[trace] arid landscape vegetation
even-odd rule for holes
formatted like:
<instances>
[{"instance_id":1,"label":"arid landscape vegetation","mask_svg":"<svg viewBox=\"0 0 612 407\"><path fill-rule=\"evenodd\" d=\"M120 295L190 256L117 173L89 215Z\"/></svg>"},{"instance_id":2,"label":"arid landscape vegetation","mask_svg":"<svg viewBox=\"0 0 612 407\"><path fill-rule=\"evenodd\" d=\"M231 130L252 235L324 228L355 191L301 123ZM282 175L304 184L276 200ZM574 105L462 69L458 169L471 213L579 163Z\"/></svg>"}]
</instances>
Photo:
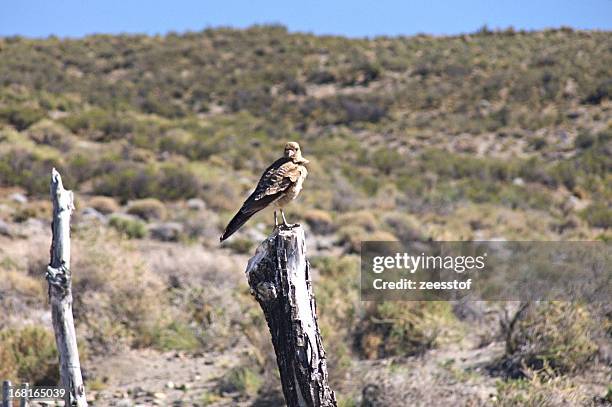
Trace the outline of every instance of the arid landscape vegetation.
<instances>
[{"instance_id":1,"label":"arid landscape vegetation","mask_svg":"<svg viewBox=\"0 0 612 407\"><path fill-rule=\"evenodd\" d=\"M320 322L332 383L341 406L599 406L612 405L612 305L556 302L532 304L517 315L518 302L360 302L359 253L362 240L612 240L612 33L601 31L578 31L567 28L534 32L480 30L476 33L450 37L419 36L360 39L292 33L281 26L255 26L245 30L217 29L161 36L97 35L79 39L0 37L0 378L39 384L56 384L59 375L44 274L49 258L51 203L48 195L51 168L56 167L75 196L72 236L74 310L85 382L91 406L283 406L275 359L263 314L249 292L244 273L247 261L274 226L271 211L257 216L221 245L218 235L269 164L281 155L286 140L298 141L311 164L303 193L287 210L289 221L301 223L305 228Z\"/></svg>"}]
</instances>

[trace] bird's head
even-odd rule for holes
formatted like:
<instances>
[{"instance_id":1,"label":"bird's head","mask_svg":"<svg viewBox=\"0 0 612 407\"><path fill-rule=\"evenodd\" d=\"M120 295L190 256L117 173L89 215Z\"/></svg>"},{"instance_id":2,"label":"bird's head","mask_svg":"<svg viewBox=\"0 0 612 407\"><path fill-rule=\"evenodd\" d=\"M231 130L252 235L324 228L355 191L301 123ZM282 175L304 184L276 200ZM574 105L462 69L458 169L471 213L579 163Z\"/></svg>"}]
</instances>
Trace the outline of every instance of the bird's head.
<instances>
[{"instance_id":1,"label":"bird's head","mask_svg":"<svg viewBox=\"0 0 612 407\"><path fill-rule=\"evenodd\" d=\"M300 146L297 142L288 142L285 146L284 152L284 156L291 159L293 162L300 163L304 164L310 161L302 157Z\"/></svg>"}]
</instances>

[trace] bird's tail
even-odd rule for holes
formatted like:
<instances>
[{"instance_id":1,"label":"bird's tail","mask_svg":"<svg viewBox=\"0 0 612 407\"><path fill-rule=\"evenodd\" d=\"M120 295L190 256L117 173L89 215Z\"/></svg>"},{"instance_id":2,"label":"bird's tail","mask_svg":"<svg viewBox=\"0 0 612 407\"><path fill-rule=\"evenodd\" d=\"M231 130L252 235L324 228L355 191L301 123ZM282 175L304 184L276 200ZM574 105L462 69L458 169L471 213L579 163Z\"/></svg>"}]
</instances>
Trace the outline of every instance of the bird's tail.
<instances>
[{"instance_id":1,"label":"bird's tail","mask_svg":"<svg viewBox=\"0 0 612 407\"><path fill-rule=\"evenodd\" d=\"M241 210L231 219L220 238L221 242L228 238L234 233L252 217L258 211L249 212L245 212Z\"/></svg>"}]
</instances>

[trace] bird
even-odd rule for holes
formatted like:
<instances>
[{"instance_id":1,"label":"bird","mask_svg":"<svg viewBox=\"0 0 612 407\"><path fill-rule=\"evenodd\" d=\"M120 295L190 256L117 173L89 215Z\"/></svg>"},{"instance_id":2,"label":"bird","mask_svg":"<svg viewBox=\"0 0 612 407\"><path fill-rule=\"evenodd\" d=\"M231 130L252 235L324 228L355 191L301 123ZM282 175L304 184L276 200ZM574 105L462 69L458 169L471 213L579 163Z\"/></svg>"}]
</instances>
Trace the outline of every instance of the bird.
<instances>
[{"instance_id":1,"label":"bird","mask_svg":"<svg viewBox=\"0 0 612 407\"><path fill-rule=\"evenodd\" d=\"M286 142L284 149L284 154L264 171L255 189L245 201L240 209L227 225L220 239L221 243L231 236L255 214L268 206L272 205L274 209L274 218L275 228L279 227L277 216L277 209L281 214L284 227L289 228L296 226L288 223L284 213L283 208L298 196L302 189L303 183L308 174L305 164L310 162L302 156L300 145L296 142Z\"/></svg>"}]
</instances>

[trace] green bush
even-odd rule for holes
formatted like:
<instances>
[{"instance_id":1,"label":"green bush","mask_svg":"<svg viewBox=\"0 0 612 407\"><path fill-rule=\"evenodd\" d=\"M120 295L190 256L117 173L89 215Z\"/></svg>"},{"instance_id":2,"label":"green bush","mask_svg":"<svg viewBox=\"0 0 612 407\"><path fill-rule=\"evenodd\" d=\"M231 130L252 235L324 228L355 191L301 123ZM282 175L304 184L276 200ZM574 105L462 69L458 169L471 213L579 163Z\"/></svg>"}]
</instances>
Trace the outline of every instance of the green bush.
<instances>
[{"instance_id":1,"label":"green bush","mask_svg":"<svg viewBox=\"0 0 612 407\"><path fill-rule=\"evenodd\" d=\"M25 130L31 125L39 121L45 116L45 112L39 109L30 107L20 106L8 107L0 109L0 120L7 122L15 127L19 131Z\"/></svg>"},{"instance_id":2,"label":"green bush","mask_svg":"<svg viewBox=\"0 0 612 407\"><path fill-rule=\"evenodd\" d=\"M127 237L131 239L138 239L146 237L146 227L145 223L137 219L133 219L125 216L116 215L112 215L109 220L109 225L114 228L119 232Z\"/></svg>"},{"instance_id":3,"label":"green bush","mask_svg":"<svg viewBox=\"0 0 612 407\"><path fill-rule=\"evenodd\" d=\"M237 392L246 397L252 397L256 395L264 383L264 381L261 375L251 367L247 366L240 366L230 369L222 378L219 387L220 391L230 393Z\"/></svg>"},{"instance_id":4,"label":"green bush","mask_svg":"<svg viewBox=\"0 0 612 407\"><path fill-rule=\"evenodd\" d=\"M393 356L411 356L420 354L436 346L441 327L453 320L451 303L445 302L424 301L419 302L390 302L369 304L354 333L354 346L361 356L370 359L383 358Z\"/></svg>"},{"instance_id":5,"label":"green bush","mask_svg":"<svg viewBox=\"0 0 612 407\"><path fill-rule=\"evenodd\" d=\"M97 108L75 113L61 120L63 124L76 134L82 135L93 141L106 142L125 138L129 134L134 130L133 120L112 111L108 111Z\"/></svg>"},{"instance_id":6,"label":"green bush","mask_svg":"<svg viewBox=\"0 0 612 407\"><path fill-rule=\"evenodd\" d=\"M153 328L149 334L151 336L150 341L153 346L158 349L164 351L174 350L185 351L194 351L202 346L193 330L188 325L183 322L175 320L165 325L158 325ZM143 345L147 345L148 339Z\"/></svg>"},{"instance_id":7,"label":"green bush","mask_svg":"<svg viewBox=\"0 0 612 407\"><path fill-rule=\"evenodd\" d=\"M558 377L552 379L535 373L531 379L523 379L500 381L496 382L496 388L497 392L494 406L499 407L513 407L517 406L540 407L553 407L565 405L591 405L592 395L583 394L575 384L575 380L570 378Z\"/></svg>"},{"instance_id":8,"label":"green bush","mask_svg":"<svg viewBox=\"0 0 612 407\"><path fill-rule=\"evenodd\" d=\"M596 141L596 136L592 134L585 132L581 132L576 138L574 144L577 149L585 149L591 147Z\"/></svg>"},{"instance_id":9,"label":"green bush","mask_svg":"<svg viewBox=\"0 0 612 407\"><path fill-rule=\"evenodd\" d=\"M47 158L36 152L29 151L24 149L15 148L0 156L0 184L11 186L19 186L26 189L29 194L44 195L48 194L49 188L50 172L53 167L60 167L58 161L52 158ZM65 176L64 181L68 186L68 183Z\"/></svg>"},{"instance_id":10,"label":"green bush","mask_svg":"<svg viewBox=\"0 0 612 407\"><path fill-rule=\"evenodd\" d=\"M163 200L187 199L198 195L201 187L199 181L191 171L178 165L169 164L157 169L153 167L127 163L122 163L114 172L100 176L94 184L94 192L101 195L114 196L118 197L122 200L149 198L153 197Z\"/></svg>"},{"instance_id":11,"label":"green bush","mask_svg":"<svg viewBox=\"0 0 612 407\"><path fill-rule=\"evenodd\" d=\"M225 243L224 242L224 246L226 246L233 250L234 252L242 254L249 254L253 251L255 244L251 239L240 237L236 237Z\"/></svg>"},{"instance_id":12,"label":"green bush","mask_svg":"<svg viewBox=\"0 0 612 407\"><path fill-rule=\"evenodd\" d=\"M508 327L506 334L506 353L504 365L511 377L519 377L524 374L524 369L542 370L547 374L561 374L580 371L586 368L598 349L592 338L594 330L593 320L587 309L583 306L567 302L550 302L537 305L530 305L517 319L515 324Z\"/></svg>"},{"instance_id":13,"label":"green bush","mask_svg":"<svg viewBox=\"0 0 612 407\"><path fill-rule=\"evenodd\" d=\"M604 203L596 202L590 205L581 212L581 216L587 221L589 225L593 227L608 228L612 228L612 208Z\"/></svg>"},{"instance_id":14,"label":"green bush","mask_svg":"<svg viewBox=\"0 0 612 407\"><path fill-rule=\"evenodd\" d=\"M0 354L1 358L0 369L1 377L15 381L28 382L32 385L57 385L59 381L58 355L53 334L47 330L36 326L30 326L20 330L12 329L3 330L0 334Z\"/></svg>"}]
</instances>

